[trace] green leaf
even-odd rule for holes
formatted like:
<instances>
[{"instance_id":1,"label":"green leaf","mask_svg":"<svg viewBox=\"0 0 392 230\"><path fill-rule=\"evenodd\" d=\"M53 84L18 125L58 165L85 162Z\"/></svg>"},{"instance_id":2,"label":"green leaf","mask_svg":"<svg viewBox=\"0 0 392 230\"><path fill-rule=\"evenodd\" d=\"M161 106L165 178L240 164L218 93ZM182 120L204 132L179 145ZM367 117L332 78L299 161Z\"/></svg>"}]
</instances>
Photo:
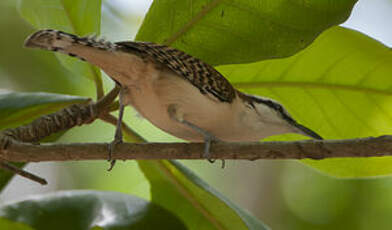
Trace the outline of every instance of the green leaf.
<instances>
[{"instance_id":1,"label":"green leaf","mask_svg":"<svg viewBox=\"0 0 392 230\"><path fill-rule=\"evenodd\" d=\"M12 6L8 6L0 7L0 31L7 31L6 36L0 37L0 48L2 55L0 55L0 88L16 88L21 91L46 91L58 93L73 94L79 94L83 91L86 92L86 84L91 83L87 78L69 79L72 74L64 68L54 56L54 52L37 52L37 50L27 49L23 48L24 39L31 33L32 29L19 15L15 6L17 1L12 0ZM13 29L10 29L11 24Z\"/></svg>"},{"instance_id":2,"label":"green leaf","mask_svg":"<svg viewBox=\"0 0 392 230\"><path fill-rule=\"evenodd\" d=\"M76 1L72 0L19 0L19 11L22 17L25 19L37 29L50 28L80 35L84 35L99 34L100 30L101 12L101 0L96 0L92 1L88 0L80 0ZM60 61L67 69L80 76L81 75L92 79L101 84L101 75L99 70L95 67L74 58L59 54L55 54Z\"/></svg>"},{"instance_id":3,"label":"green leaf","mask_svg":"<svg viewBox=\"0 0 392 230\"><path fill-rule=\"evenodd\" d=\"M18 223L18 222L11 221L5 218L0 218L0 229L17 230L34 230L34 229L22 223Z\"/></svg>"},{"instance_id":4,"label":"green leaf","mask_svg":"<svg viewBox=\"0 0 392 230\"><path fill-rule=\"evenodd\" d=\"M0 130L16 127L30 122L39 117L59 110L71 104L87 102L87 98L65 95L46 93L29 93L7 92L0 92ZM0 191L5 187L14 175L7 171L0 170ZM19 163L15 165L22 168L25 164L24 163Z\"/></svg>"},{"instance_id":5,"label":"green leaf","mask_svg":"<svg viewBox=\"0 0 392 230\"><path fill-rule=\"evenodd\" d=\"M88 101L90 99L82 97L48 93L31 93L9 92L0 92L0 130L8 128L15 127L26 124L39 117L43 115L51 113L59 110L69 105L79 103L83 103Z\"/></svg>"},{"instance_id":6,"label":"green leaf","mask_svg":"<svg viewBox=\"0 0 392 230\"><path fill-rule=\"evenodd\" d=\"M75 190L42 195L23 201L12 204L6 205L0 208L0 216L8 219L26 224L36 229L43 230L71 230L76 230L99 229L112 230L141 229L145 230L152 229L186 229L183 223L174 216L170 212L159 206L136 197L124 194L113 192L104 192Z\"/></svg>"},{"instance_id":7,"label":"green leaf","mask_svg":"<svg viewBox=\"0 0 392 230\"><path fill-rule=\"evenodd\" d=\"M237 206L207 184L181 164L175 161L168 161L164 160L158 161L154 161L138 160L137 163L150 183L151 191L152 201L173 212L185 223L188 229L233 229L237 230L246 229L256 229L258 230L269 229L257 219ZM139 143L144 141L139 137L136 138L132 133L124 132L124 138L128 141L135 141Z\"/></svg>"},{"instance_id":8,"label":"green leaf","mask_svg":"<svg viewBox=\"0 0 392 230\"><path fill-rule=\"evenodd\" d=\"M358 32L340 27L333 27L322 34L308 48L293 56L285 59L264 61L249 64L221 66L217 69L237 87L249 93L261 95L273 98L282 103L297 120L320 134L327 139L354 138L392 134L392 50L379 42ZM392 173L392 157L387 157L377 158L333 159L316 161L312 160L305 160L306 163L328 174L340 177L361 177L383 175Z\"/></svg>"},{"instance_id":9,"label":"green leaf","mask_svg":"<svg viewBox=\"0 0 392 230\"><path fill-rule=\"evenodd\" d=\"M174 161L138 161L140 167L151 184L152 201L170 210L183 220L188 229L231 229L235 230L248 229L255 229L260 230L268 228L257 219L238 207L211 187L182 165Z\"/></svg>"},{"instance_id":10,"label":"green leaf","mask_svg":"<svg viewBox=\"0 0 392 230\"><path fill-rule=\"evenodd\" d=\"M344 22L350 14L353 6L357 0L342 0L338 1L320 0L310 0L306 1L300 0L265 0L261 1L243 0L231 0L227 1L219 0L173 0L159 1L155 0L151 7L135 39L140 40L168 44L203 60L210 64L215 65L252 62L267 59L290 56L309 45L322 31L332 26Z\"/></svg>"}]
</instances>

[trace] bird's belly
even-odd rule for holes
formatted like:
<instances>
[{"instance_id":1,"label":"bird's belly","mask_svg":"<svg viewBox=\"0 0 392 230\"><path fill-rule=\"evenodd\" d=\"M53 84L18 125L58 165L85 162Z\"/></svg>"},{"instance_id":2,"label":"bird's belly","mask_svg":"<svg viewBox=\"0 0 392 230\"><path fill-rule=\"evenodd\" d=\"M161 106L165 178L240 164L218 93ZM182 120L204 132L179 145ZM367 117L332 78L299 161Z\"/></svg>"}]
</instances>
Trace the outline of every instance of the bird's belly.
<instances>
[{"instance_id":1,"label":"bird's belly","mask_svg":"<svg viewBox=\"0 0 392 230\"><path fill-rule=\"evenodd\" d=\"M180 138L187 139L186 136L192 136L192 132L186 129L183 125L176 121L170 118L168 113L167 106L165 106L165 102L162 98L158 98L156 94L152 94L152 92L145 91L141 92L132 93L132 100L131 104L138 112L141 116L151 122L152 124L166 132L171 134Z\"/></svg>"},{"instance_id":2,"label":"bird's belly","mask_svg":"<svg viewBox=\"0 0 392 230\"><path fill-rule=\"evenodd\" d=\"M130 88L128 93L130 98L129 102L143 117L162 130L180 138L191 141L203 141L204 137L198 132L170 117L168 111L168 107L172 105L176 106L183 119L188 121L220 138L221 127L230 126L226 121L230 114L230 104L226 103L217 102L203 94L195 87L180 77L174 75L161 77L153 81L147 81L143 83L139 83L137 88Z\"/></svg>"}]
</instances>

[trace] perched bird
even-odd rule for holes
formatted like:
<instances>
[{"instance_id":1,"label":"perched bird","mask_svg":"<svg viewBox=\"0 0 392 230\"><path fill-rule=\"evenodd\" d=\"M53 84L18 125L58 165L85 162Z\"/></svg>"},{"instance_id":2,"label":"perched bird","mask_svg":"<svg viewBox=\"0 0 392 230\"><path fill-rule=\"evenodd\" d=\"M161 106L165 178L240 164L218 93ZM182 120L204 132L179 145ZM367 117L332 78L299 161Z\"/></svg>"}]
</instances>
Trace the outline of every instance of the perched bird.
<instances>
[{"instance_id":1,"label":"perched bird","mask_svg":"<svg viewBox=\"0 0 392 230\"><path fill-rule=\"evenodd\" d=\"M55 30L48 29L39 31L26 38L25 47L38 48L59 52L75 57L99 67L123 88L120 97L121 106L120 113L122 117L122 110L124 105L131 105L145 118L162 130L180 138L193 142L206 142L205 157L209 159L209 150L211 141L218 140L231 142L252 141L257 141L269 136L287 133L299 133L317 139L322 139L317 133L296 122L280 104L272 99L246 94L237 90L216 70L208 64L179 50L163 45L145 42L137 42L129 41L113 43L91 37L79 37L75 35ZM117 131L117 139L121 138L119 125Z\"/></svg>"}]
</instances>

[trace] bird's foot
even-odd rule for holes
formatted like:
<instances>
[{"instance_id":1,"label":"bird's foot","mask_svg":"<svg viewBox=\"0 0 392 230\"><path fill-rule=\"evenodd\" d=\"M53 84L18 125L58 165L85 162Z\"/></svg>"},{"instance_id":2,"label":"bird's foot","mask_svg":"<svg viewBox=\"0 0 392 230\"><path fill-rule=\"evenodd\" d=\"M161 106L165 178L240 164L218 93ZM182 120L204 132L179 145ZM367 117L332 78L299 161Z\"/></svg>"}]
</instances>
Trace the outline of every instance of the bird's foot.
<instances>
[{"instance_id":1,"label":"bird's foot","mask_svg":"<svg viewBox=\"0 0 392 230\"><path fill-rule=\"evenodd\" d=\"M109 152L108 161L110 162L110 166L107 171L111 171L113 168L116 162L116 160L111 158L117 145L123 143L122 128L122 122L124 111L125 106L123 102L124 90L125 90L122 86L119 93L119 114L116 126L115 136L113 141L109 144Z\"/></svg>"},{"instance_id":2,"label":"bird's foot","mask_svg":"<svg viewBox=\"0 0 392 230\"><path fill-rule=\"evenodd\" d=\"M108 169L107 170L107 171L111 171L115 165L116 161L116 160L112 158L113 154L115 150L115 147L119 144L123 143L122 138L119 139L115 138L109 145L108 152L109 150L108 156L108 160L110 163L110 165Z\"/></svg>"},{"instance_id":3,"label":"bird's foot","mask_svg":"<svg viewBox=\"0 0 392 230\"><path fill-rule=\"evenodd\" d=\"M211 145L212 143L223 142L211 134L207 132L205 132L204 135L205 145L203 157L207 159L210 163L215 163L216 160L211 158L210 149L211 149ZM222 159L222 170L225 166L225 161L226 160Z\"/></svg>"},{"instance_id":4,"label":"bird's foot","mask_svg":"<svg viewBox=\"0 0 392 230\"><path fill-rule=\"evenodd\" d=\"M172 104L168 106L168 113L171 118L176 121L181 123L197 132L203 136L204 137L205 145L203 157L207 159L210 163L214 163L216 159L212 159L211 156L210 152L211 144L215 142L219 142L221 141L208 131L184 119L184 115L177 105L173 104ZM225 166L225 162L226 161L222 160L222 168L226 167Z\"/></svg>"}]
</instances>

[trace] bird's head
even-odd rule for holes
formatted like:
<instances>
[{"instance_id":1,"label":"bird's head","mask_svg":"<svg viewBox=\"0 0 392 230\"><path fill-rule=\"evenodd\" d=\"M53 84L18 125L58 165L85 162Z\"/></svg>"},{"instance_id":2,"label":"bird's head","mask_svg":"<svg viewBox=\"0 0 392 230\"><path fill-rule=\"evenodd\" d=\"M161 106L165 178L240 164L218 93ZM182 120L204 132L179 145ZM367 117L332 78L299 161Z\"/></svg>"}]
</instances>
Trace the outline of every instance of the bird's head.
<instances>
[{"instance_id":1,"label":"bird's head","mask_svg":"<svg viewBox=\"0 0 392 230\"><path fill-rule=\"evenodd\" d=\"M271 133L280 134L292 132L293 133L298 133L317 139L322 139L322 137L313 131L306 127L300 124L292 118L285 108L278 102L272 99L243 93L239 92L240 97L246 106L246 109L250 112L247 114L252 114L254 118L253 122L258 123L254 125L261 127L267 132L267 130L271 130ZM259 130L262 132L264 130Z\"/></svg>"}]
</instances>

